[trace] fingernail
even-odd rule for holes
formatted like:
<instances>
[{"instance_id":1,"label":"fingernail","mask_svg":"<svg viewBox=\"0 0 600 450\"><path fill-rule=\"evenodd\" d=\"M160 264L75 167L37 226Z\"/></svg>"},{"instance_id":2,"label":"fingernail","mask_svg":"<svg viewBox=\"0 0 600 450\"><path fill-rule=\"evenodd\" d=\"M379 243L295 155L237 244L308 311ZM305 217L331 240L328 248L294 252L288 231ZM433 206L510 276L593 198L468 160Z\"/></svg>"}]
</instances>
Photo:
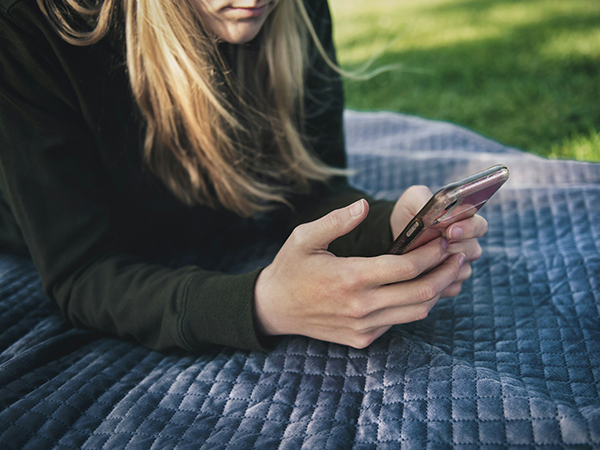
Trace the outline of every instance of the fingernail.
<instances>
[{"instance_id":1,"label":"fingernail","mask_svg":"<svg viewBox=\"0 0 600 450\"><path fill-rule=\"evenodd\" d=\"M360 216L364 210L364 204L362 200L363 199L361 199L350 206L349 211L351 216L354 217Z\"/></svg>"},{"instance_id":2,"label":"fingernail","mask_svg":"<svg viewBox=\"0 0 600 450\"><path fill-rule=\"evenodd\" d=\"M466 255L462 253L459 253L459 262L461 267L464 263L466 259Z\"/></svg>"},{"instance_id":3,"label":"fingernail","mask_svg":"<svg viewBox=\"0 0 600 450\"><path fill-rule=\"evenodd\" d=\"M450 238L452 239L456 239L460 238L463 234L464 233L463 229L458 226L454 226L450 231Z\"/></svg>"}]
</instances>

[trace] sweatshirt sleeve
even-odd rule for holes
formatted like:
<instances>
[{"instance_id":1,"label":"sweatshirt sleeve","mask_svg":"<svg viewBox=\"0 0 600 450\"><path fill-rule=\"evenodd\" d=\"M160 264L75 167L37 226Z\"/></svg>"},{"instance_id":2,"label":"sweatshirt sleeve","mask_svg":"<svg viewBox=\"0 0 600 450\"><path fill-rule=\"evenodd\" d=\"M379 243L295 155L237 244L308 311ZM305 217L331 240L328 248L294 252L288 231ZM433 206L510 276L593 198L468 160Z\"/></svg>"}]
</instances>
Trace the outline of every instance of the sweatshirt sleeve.
<instances>
[{"instance_id":1,"label":"sweatshirt sleeve","mask_svg":"<svg viewBox=\"0 0 600 450\"><path fill-rule=\"evenodd\" d=\"M0 10L0 189L38 271L47 295L58 304L64 316L76 326L90 328L137 341L148 347L160 350L175 347L196 350L213 343L249 349L263 349L253 323L253 289L259 270L238 276L200 270L196 265L175 269L153 263L128 249L127 240L119 231L118 198L99 155L100 150L80 105L56 46L61 45L33 3L22 1L14 4L11 11ZM73 47L74 56L88 49Z\"/></svg>"},{"instance_id":2,"label":"sweatshirt sleeve","mask_svg":"<svg viewBox=\"0 0 600 450\"><path fill-rule=\"evenodd\" d=\"M346 177L338 177L327 184L319 186L307 197L296 199L294 206L297 212L291 223L291 227L320 218L335 209L346 206L362 198L369 202L370 210L366 220L349 234L338 239L330 245L329 250L339 256L373 256L381 254L388 250L392 243L392 235L389 218L394 204L389 201L373 199L365 193L349 185ZM306 134L313 149L324 162L333 167L347 168L347 161L345 149L343 116L344 104L344 94L340 75L329 67L313 44L310 54L311 63L308 72L306 82L307 95L305 99L306 123ZM307 11L317 34L325 50L332 61L337 63L332 31L332 21L327 0L311 0L306 2Z\"/></svg>"}]
</instances>

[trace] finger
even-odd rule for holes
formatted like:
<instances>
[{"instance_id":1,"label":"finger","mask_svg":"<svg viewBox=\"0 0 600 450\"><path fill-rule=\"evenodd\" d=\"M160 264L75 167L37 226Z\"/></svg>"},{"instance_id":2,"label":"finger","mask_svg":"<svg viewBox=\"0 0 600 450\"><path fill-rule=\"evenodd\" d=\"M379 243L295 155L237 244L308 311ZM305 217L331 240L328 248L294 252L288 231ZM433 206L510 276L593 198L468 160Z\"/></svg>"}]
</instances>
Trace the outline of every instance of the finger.
<instances>
[{"instance_id":1,"label":"finger","mask_svg":"<svg viewBox=\"0 0 600 450\"><path fill-rule=\"evenodd\" d=\"M368 317L362 320L356 327L362 327L362 333L366 333L384 328L390 328L391 326L413 322L425 319L439 299L439 295L426 302L422 302L418 304L399 307L390 308L382 310L378 310Z\"/></svg>"},{"instance_id":2,"label":"finger","mask_svg":"<svg viewBox=\"0 0 600 450\"><path fill-rule=\"evenodd\" d=\"M405 323L405 321L400 322L402 316L414 317L424 310L419 305L436 300L444 290L458 279L465 256L461 254L456 254L451 257L443 264L426 275L418 279L398 284L382 286L377 289L372 296L372 312L368 315L373 319L369 327L376 327L398 323Z\"/></svg>"},{"instance_id":3,"label":"finger","mask_svg":"<svg viewBox=\"0 0 600 450\"><path fill-rule=\"evenodd\" d=\"M447 288L440 294L440 298L450 298L459 295L462 289L462 282L456 282L452 284Z\"/></svg>"},{"instance_id":4,"label":"finger","mask_svg":"<svg viewBox=\"0 0 600 450\"><path fill-rule=\"evenodd\" d=\"M467 261L465 259L465 261L461 267L456 281L459 282L463 282L470 278L472 274L472 269L471 264Z\"/></svg>"},{"instance_id":5,"label":"finger","mask_svg":"<svg viewBox=\"0 0 600 450\"><path fill-rule=\"evenodd\" d=\"M472 272L471 265L466 261L461 268L458 276L456 281L449 286L440 294L440 298L445 298L457 296L461 291L463 283L471 276Z\"/></svg>"},{"instance_id":6,"label":"finger","mask_svg":"<svg viewBox=\"0 0 600 450\"><path fill-rule=\"evenodd\" d=\"M432 194L428 187L424 186L411 186L403 193L394 206L390 219L391 230L394 238L396 238L414 216L427 202L431 198Z\"/></svg>"},{"instance_id":7,"label":"finger","mask_svg":"<svg viewBox=\"0 0 600 450\"><path fill-rule=\"evenodd\" d=\"M387 331L389 330L390 326L386 326L373 329L356 331L352 330L349 335L346 339L347 343L345 344L358 349L362 349L367 347Z\"/></svg>"},{"instance_id":8,"label":"finger","mask_svg":"<svg viewBox=\"0 0 600 450\"><path fill-rule=\"evenodd\" d=\"M473 217L457 222L446 229L446 237L450 240L463 240L483 237L482 236L487 232L488 224L486 220L480 215L474 215Z\"/></svg>"},{"instance_id":9,"label":"finger","mask_svg":"<svg viewBox=\"0 0 600 450\"><path fill-rule=\"evenodd\" d=\"M439 264L444 254L448 244L446 238L438 238L422 246L403 255L385 255L369 258L346 258L346 268L349 277L359 281L363 288L376 287L411 280L417 277L432 267Z\"/></svg>"},{"instance_id":10,"label":"finger","mask_svg":"<svg viewBox=\"0 0 600 450\"><path fill-rule=\"evenodd\" d=\"M479 243L475 238L470 240L462 241L450 242L447 248L447 252L452 254L459 253L464 253L466 256L466 260L470 262L475 261L481 257L482 253L482 249Z\"/></svg>"},{"instance_id":11,"label":"finger","mask_svg":"<svg viewBox=\"0 0 600 450\"><path fill-rule=\"evenodd\" d=\"M411 213L416 214L427 202L433 195L431 191L427 186L421 185L415 185L408 188L401 196L403 207Z\"/></svg>"},{"instance_id":12,"label":"finger","mask_svg":"<svg viewBox=\"0 0 600 450\"><path fill-rule=\"evenodd\" d=\"M310 251L319 250L326 250L329 244L334 240L350 232L366 218L369 208L368 203L362 199L346 207L335 210L315 221L303 224L295 228L291 236L296 244Z\"/></svg>"}]
</instances>

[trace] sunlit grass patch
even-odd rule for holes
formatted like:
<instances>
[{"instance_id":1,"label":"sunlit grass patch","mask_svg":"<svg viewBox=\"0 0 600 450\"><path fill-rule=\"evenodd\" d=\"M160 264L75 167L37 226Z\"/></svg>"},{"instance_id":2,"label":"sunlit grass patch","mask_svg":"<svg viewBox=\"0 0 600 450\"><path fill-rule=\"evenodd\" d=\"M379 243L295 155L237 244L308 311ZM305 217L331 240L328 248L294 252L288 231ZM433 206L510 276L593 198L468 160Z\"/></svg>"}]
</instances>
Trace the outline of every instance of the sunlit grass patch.
<instances>
[{"instance_id":1,"label":"sunlit grass patch","mask_svg":"<svg viewBox=\"0 0 600 450\"><path fill-rule=\"evenodd\" d=\"M600 161L600 144L597 139L600 128L600 0L373 0L330 0L334 17L336 43L340 62L344 68L354 70L379 51L385 49L373 67L400 63L404 69L384 73L367 82L345 81L348 107L362 110L392 110L459 123L507 144L546 156Z\"/></svg>"},{"instance_id":2,"label":"sunlit grass patch","mask_svg":"<svg viewBox=\"0 0 600 450\"><path fill-rule=\"evenodd\" d=\"M600 149L600 132L591 129L590 132L586 134L578 134L566 139L561 143L552 145L549 156L553 158L564 158L575 159L585 161L598 161L598 149Z\"/></svg>"}]
</instances>

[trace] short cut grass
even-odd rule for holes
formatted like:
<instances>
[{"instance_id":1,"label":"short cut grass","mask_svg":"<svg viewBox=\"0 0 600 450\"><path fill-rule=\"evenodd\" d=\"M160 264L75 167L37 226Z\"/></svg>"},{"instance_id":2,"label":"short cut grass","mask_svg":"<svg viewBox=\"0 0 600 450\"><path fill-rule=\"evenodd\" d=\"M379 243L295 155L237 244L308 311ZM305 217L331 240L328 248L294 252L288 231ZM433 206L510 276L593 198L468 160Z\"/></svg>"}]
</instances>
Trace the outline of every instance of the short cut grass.
<instances>
[{"instance_id":1,"label":"short cut grass","mask_svg":"<svg viewBox=\"0 0 600 450\"><path fill-rule=\"evenodd\" d=\"M506 144L548 157L600 161L600 2L595 0L393 0L331 0L339 62L346 70L354 70L380 49L392 42L378 59L376 65L403 64L404 70L387 71L368 82L346 80L347 107L362 110L390 110L458 123Z\"/></svg>"}]
</instances>

